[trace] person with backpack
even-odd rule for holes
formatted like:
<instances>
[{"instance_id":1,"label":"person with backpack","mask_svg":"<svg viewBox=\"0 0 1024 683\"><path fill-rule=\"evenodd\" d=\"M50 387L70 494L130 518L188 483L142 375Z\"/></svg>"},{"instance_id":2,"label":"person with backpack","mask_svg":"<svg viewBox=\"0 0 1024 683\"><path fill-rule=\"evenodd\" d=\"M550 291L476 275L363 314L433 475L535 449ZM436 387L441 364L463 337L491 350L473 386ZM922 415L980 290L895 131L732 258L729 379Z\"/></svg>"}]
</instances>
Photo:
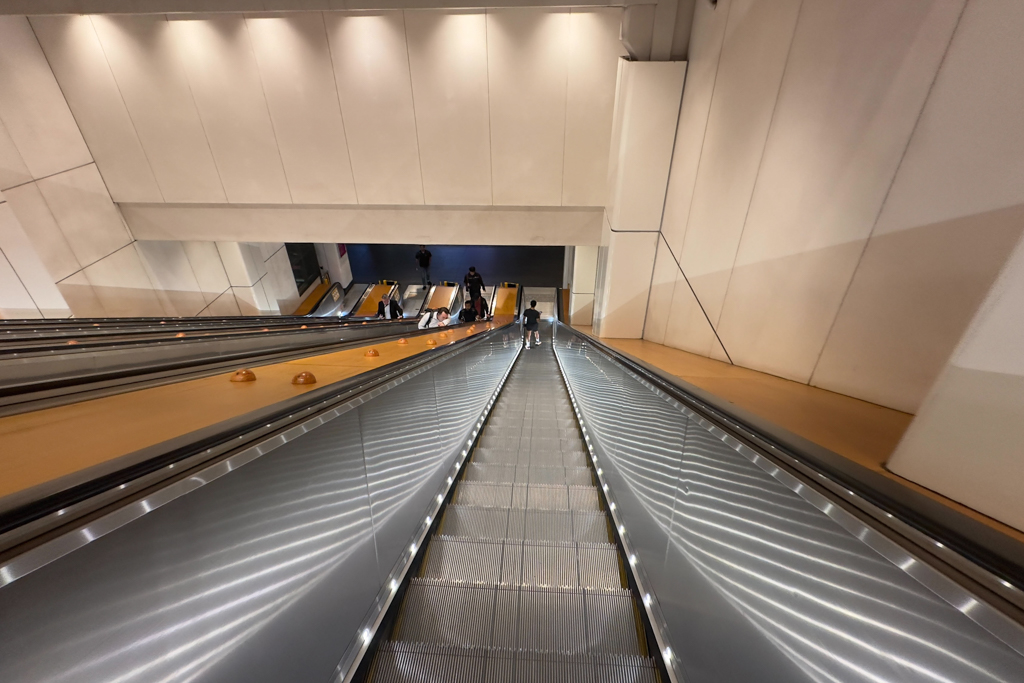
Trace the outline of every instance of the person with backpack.
<instances>
[{"instance_id":1,"label":"person with backpack","mask_svg":"<svg viewBox=\"0 0 1024 683\"><path fill-rule=\"evenodd\" d=\"M485 285L482 276L477 272L475 267L470 267L468 272L464 278L464 282L467 294L471 300L480 297L481 293L485 289Z\"/></svg>"},{"instance_id":2,"label":"person with backpack","mask_svg":"<svg viewBox=\"0 0 1024 683\"><path fill-rule=\"evenodd\" d=\"M471 323L476 321L479 317L477 311L474 307L472 301L466 300L464 308L459 313L458 318L461 323Z\"/></svg>"},{"instance_id":3,"label":"person with backpack","mask_svg":"<svg viewBox=\"0 0 1024 683\"><path fill-rule=\"evenodd\" d=\"M531 300L529 309L524 314L524 324L526 332L526 348L531 349L531 334L535 339L535 344L539 346L541 343L539 333L539 323L540 313L536 308L537 303L536 300Z\"/></svg>"},{"instance_id":4,"label":"person with backpack","mask_svg":"<svg viewBox=\"0 0 1024 683\"><path fill-rule=\"evenodd\" d=\"M426 329L430 328L443 327L448 325L450 321L450 311L445 307L441 307L435 310L428 309L421 318L418 323L418 329Z\"/></svg>"}]
</instances>

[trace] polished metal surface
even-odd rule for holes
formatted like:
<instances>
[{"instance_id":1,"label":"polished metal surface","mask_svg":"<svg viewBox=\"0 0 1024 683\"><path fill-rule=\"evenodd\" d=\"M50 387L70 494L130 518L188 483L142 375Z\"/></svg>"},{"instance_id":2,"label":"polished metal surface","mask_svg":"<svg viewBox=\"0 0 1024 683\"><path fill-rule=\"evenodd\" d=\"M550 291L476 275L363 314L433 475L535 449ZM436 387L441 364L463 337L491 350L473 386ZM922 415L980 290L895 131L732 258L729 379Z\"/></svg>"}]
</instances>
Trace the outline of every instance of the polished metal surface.
<instances>
[{"instance_id":1,"label":"polished metal surface","mask_svg":"<svg viewBox=\"0 0 1024 683\"><path fill-rule=\"evenodd\" d=\"M692 683L739 681L1011 682L1024 680L1024 657L973 615L984 607L948 580L809 486L655 389L575 335L561 332L555 347L596 466L635 571L650 594L644 601L665 641L664 656L680 680Z\"/></svg>"},{"instance_id":2,"label":"polished metal surface","mask_svg":"<svg viewBox=\"0 0 1024 683\"><path fill-rule=\"evenodd\" d=\"M656 680L654 663L647 654L633 593L628 589L618 549L611 543L607 520L592 473L587 469L584 448L550 347L524 351L483 430L453 494L453 503L443 511L436 534L429 540L418 578L411 579L389 640L379 648L369 675L376 681L413 680L537 681L546 680Z\"/></svg>"},{"instance_id":3,"label":"polished metal surface","mask_svg":"<svg viewBox=\"0 0 1024 683\"><path fill-rule=\"evenodd\" d=\"M463 458L466 446L518 349L500 332L405 381L396 381L291 431L292 439L279 435L193 477L143 499L76 532L69 550L0 588L0 680L13 682L246 681L327 681L363 645L360 631L388 591L389 578L435 504L432 496L444 487L449 468Z\"/></svg>"}]
</instances>

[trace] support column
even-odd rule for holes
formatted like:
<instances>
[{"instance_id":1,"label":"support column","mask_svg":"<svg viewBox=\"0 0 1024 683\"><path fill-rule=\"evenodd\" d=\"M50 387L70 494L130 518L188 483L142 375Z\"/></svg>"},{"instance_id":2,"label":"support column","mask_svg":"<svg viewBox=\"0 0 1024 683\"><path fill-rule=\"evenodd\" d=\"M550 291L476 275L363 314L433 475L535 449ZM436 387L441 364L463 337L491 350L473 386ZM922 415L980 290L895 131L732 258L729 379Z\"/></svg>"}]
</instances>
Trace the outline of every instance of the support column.
<instances>
[{"instance_id":1,"label":"support column","mask_svg":"<svg viewBox=\"0 0 1024 683\"><path fill-rule=\"evenodd\" d=\"M658 236L660 229L686 68L686 62L635 62L623 60L620 62L609 166L609 183L602 240L598 258L594 312L594 329L601 337L642 338Z\"/></svg>"}]
</instances>

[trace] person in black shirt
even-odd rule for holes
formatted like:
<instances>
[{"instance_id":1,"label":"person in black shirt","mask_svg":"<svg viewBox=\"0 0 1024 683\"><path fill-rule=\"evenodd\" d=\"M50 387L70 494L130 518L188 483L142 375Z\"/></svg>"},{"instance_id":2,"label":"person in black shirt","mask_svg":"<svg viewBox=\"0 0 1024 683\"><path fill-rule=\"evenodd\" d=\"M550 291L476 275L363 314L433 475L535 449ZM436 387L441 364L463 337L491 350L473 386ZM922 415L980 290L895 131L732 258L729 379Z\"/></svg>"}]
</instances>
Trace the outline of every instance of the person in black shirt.
<instances>
[{"instance_id":1,"label":"person in black shirt","mask_svg":"<svg viewBox=\"0 0 1024 683\"><path fill-rule=\"evenodd\" d=\"M526 348L531 349L531 334L535 339L535 345L541 345L539 333L539 324L540 312L536 309L537 301L531 300L529 309L524 314L526 334Z\"/></svg>"},{"instance_id":2,"label":"person in black shirt","mask_svg":"<svg viewBox=\"0 0 1024 683\"><path fill-rule=\"evenodd\" d=\"M424 287L432 285L430 273L430 266L432 255L430 251L426 249L425 245L420 245L419 250L415 256L417 263L417 269L420 271L422 283Z\"/></svg>"},{"instance_id":3,"label":"person in black shirt","mask_svg":"<svg viewBox=\"0 0 1024 683\"><path fill-rule=\"evenodd\" d=\"M470 267L468 272L464 279L465 286L470 299L480 298L481 292L485 289L485 285L481 275L476 271L475 267Z\"/></svg>"},{"instance_id":4,"label":"person in black shirt","mask_svg":"<svg viewBox=\"0 0 1024 683\"><path fill-rule=\"evenodd\" d=\"M477 314L477 318L482 320L489 317L489 308L485 298L480 296L471 300L471 304Z\"/></svg>"},{"instance_id":5,"label":"person in black shirt","mask_svg":"<svg viewBox=\"0 0 1024 683\"><path fill-rule=\"evenodd\" d=\"M403 312L398 302L392 299L389 294L384 294L378 305L377 317L387 319L398 319L402 318Z\"/></svg>"},{"instance_id":6,"label":"person in black shirt","mask_svg":"<svg viewBox=\"0 0 1024 683\"><path fill-rule=\"evenodd\" d=\"M478 312L474 307L472 301L466 300L464 308L460 312L458 316L459 321L465 323L470 323L475 322L478 318Z\"/></svg>"}]
</instances>

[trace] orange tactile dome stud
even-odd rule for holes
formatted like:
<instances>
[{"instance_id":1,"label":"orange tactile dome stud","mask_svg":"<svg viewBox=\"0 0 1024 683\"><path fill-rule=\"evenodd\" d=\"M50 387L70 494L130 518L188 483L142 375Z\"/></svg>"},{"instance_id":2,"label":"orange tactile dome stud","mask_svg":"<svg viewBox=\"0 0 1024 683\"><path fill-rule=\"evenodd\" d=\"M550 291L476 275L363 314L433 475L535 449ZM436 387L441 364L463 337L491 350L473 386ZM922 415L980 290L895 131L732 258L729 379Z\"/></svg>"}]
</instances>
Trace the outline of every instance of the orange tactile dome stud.
<instances>
[{"instance_id":1,"label":"orange tactile dome stud","mask_svg":"<svg viewBox=\"0 0 1024 683\"><path fill-rule=\"evenodd\" d=\"M400 338L402 339L397 340L397 344L402 345L406 345L408 344L408 340L404 338Z\"/></svg>"},{"instance_id":2,"label":"orange tactile dome stud","mask_svg":"<svg viewBox=\"0 0 1024 683\"><path fill-rule=\"evenodd\" d=\"M67 345L78 345L79 343L80 342L73 340L71 340L67 342Z\"/></svg>"},{"instance_id":3,"label":"orange tactile dome stud","mask_svg":"<svg viewBox=\"0 0 1024 683\"><path fill-rule=\"evenodd\" d=\"M442 332L440 333L439 334L439 338L444 339L448 338L448 333L446 332Z\"/></svg>"},{"instance_id":4,"label":"orange tactile dome stud","mask_svg":"<svg viewBox=\"0 0 1024 683\"><path fill-rule=\"evenodd\" d=\"M262 328L262 330L260 331L267 332L270 330L268 328Z\"/></svg>"},{"instance_id":5,"label":"orange tactile dome stud","mask_svg":"<svg viewBox=\"0 0 1024 683\"><path fill-rule=\"evenodd\" d=\"M314 375L307 371L303 371L298 374L293 378L292 383L297 385L306 384L312 384L316 383L316 379Z\"/></svg>"},{"instance_id":6,"label":"orange tactile dome stud","mask_svg":"<svg viewBox=\"0 0 1024 683\"><path fill-rule=\"evenodd\" d=\"M428 347L429 346L437 346L437 341L433 339L428 339L426 343Z\"/></svg>"},{"instance_id":7,"label":"orange tactile dome stud","mask_svg":"<svg viewBox=\"0 0 1024 683\"><path fill-rule=\"evenodd\" d=\"M366 351L364 355L367 357L379 357L380 354L379 354L378 350L374 348L371 348Z\"/></svg>"},{"instance_id":8,"label":"orange tactile dome stud","mask_svg":"<svg viewBox=\"0 0 1024 683\"><path fill-rule=\"evenodd\" d=\"M231 382L248 382L255 381L256 377L253 371L247 368L243 368L236 371L230 379Z\"/></svg>"},{"instance_id":9,"label":"orange tactile dome stud","mask_svg":"<svg viewBox=\"0 0 1024 683\"><path fill-rule=\"evenodd\" d=\"M182 338L186 337L186 333L182 332L180 332L175 335L175 338Z\"/></svg>"}]
</instances>

